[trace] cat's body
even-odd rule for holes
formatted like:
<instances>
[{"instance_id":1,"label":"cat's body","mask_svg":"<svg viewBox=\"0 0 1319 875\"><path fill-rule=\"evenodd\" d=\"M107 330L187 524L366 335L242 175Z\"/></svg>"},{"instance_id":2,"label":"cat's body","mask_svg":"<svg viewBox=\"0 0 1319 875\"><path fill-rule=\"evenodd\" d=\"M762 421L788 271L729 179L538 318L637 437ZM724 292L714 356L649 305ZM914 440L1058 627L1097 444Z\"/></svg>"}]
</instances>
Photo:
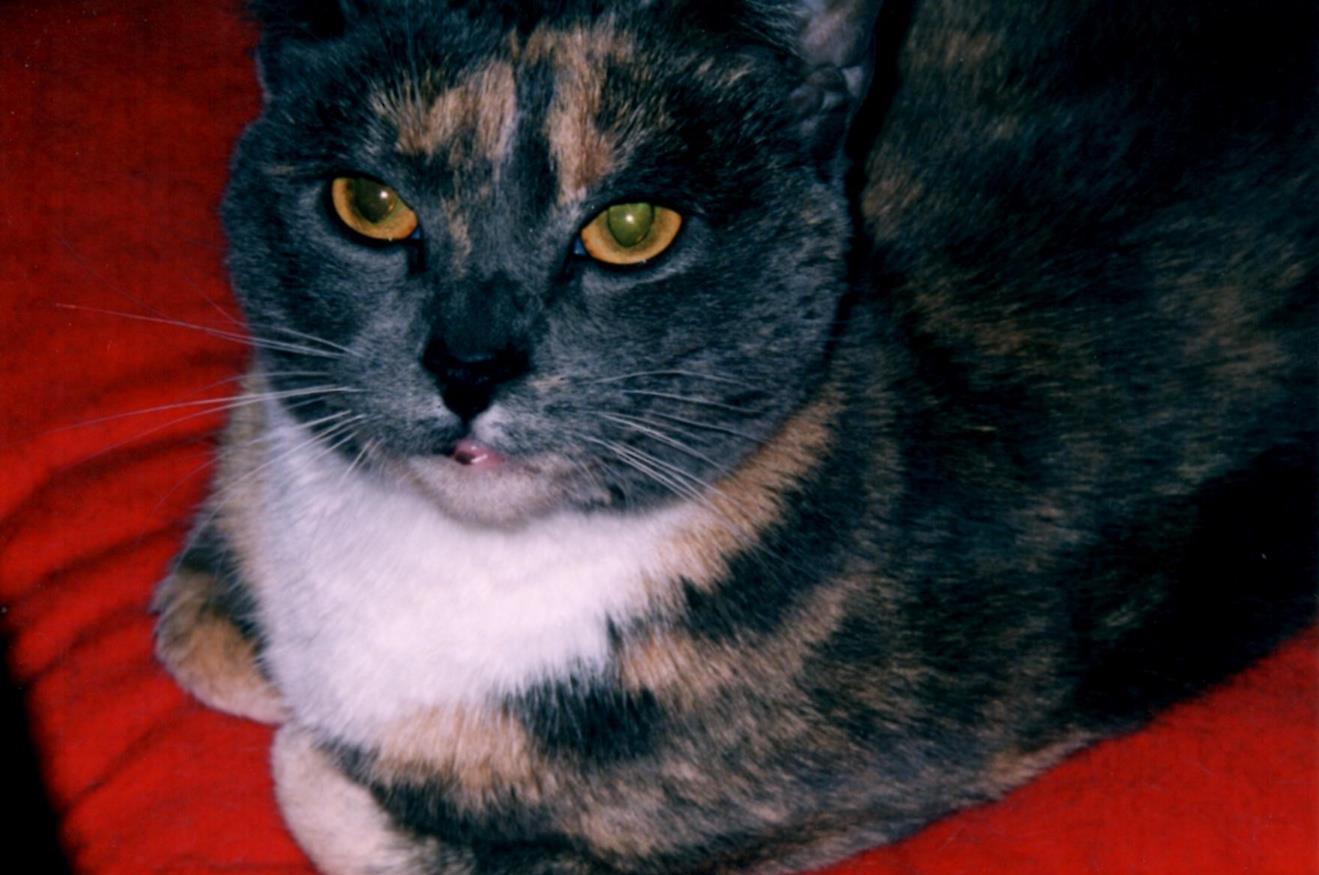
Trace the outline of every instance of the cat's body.
<instances>
[{"instance_id":1,"label":"cat's body","mask_svg":"<svg viewBox=\"0 0 1319 875\"><path fill-rule=\"evenodd\" d=\"M1262 12L1098 3L1050 11L991 2L729 4L715 12L681 4L450 4L395 1L368 10L315 3L265 9L267 110L241 147L226 208L236 286L265 348L225 442L215 493L190 546L159 593L161 657L190 689L217 707L281 723L274 763L281 804L296 835L325 871L352 873L791 872L899 836L958 806L998 795L1089 740L1126 728L1249 661L1310 617L1315 595L1316 281L1315 10L1302 2ZM645 200L676 209L684 223L667 250L637 266L611 267L572 250L578 230L607 206ZM420 231L382 244L337 225L326 186L348 173L386 182L417 212ZM848 129L860 160L849 174L842 143Z\"/></svg>"}]
</instances>

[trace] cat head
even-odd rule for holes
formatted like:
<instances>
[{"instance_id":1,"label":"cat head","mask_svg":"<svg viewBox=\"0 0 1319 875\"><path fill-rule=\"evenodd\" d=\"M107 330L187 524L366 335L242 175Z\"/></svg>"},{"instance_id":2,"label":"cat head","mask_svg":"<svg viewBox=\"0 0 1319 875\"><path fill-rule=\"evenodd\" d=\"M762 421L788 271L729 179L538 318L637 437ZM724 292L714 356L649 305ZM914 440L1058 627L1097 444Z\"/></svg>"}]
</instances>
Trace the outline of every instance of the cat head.
<instances>
[{"instance_id":1,"label":"cat head","mask_svg":"<svg viewBox=\"0 0 1319 875\"><path fill-rule=\"evenodd\" d=\"M693 2L543 3L292 0L256 4L265 29L258 56L267 100L239 147L224 210L235 287L260 344L259 366L289 413L340 453L414 481L453 514L488 523L508 523L565 508L637 508L697 493L770 437L822 380L840 301L845 297L851 224L844 188L843 134L864 90L875 3L850 0L698 4Z\"/></svg>"}]
</instances>

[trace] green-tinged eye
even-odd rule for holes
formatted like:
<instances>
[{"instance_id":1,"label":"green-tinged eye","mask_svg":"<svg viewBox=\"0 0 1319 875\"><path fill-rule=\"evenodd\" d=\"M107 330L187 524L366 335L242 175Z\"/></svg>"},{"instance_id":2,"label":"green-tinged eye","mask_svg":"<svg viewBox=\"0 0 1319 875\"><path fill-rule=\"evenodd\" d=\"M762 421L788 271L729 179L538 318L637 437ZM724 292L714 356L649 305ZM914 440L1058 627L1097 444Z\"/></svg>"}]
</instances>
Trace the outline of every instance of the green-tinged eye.
<instances>
[{"instance_id":1,"label":"green-tinged eye","mask_svg":"<svg viewBox=\"0 0 1319 875\"><path fill-rule=\"evenodd\" d=\"M682 224L682 217L674 210L648 203L615 204L601 212L581 232L582 243L588 254L599 261L616 265L630 265L642 263L660 254L672 244Z\"/></svg>"},{"instance_id":2,"label":"green-tinged eye","mask_svg":"<svg viewBox=\"0 0 1319 875\"><path fill-rule=\"evenodd\" d=\"M611 206L606 211L607 217L606 224L615 241L620 245L626 247L635 247L649 234L653 226L655 214L654 207L647 203L636 203Z\"/></svg>"},{"instance_id":3,"label":"green-tinged eye","mask_svg":"<svg viewBox=\"0 0 1319 875\"><path fill-rule=\"evenodd\" d=\"M331 183L331 195L336 214L352 230L375 240L394 241L407 238L417 227L418 222L416 214L391 187L371 179L362 177L338 177Z\"/></svg>"}]
</instances>

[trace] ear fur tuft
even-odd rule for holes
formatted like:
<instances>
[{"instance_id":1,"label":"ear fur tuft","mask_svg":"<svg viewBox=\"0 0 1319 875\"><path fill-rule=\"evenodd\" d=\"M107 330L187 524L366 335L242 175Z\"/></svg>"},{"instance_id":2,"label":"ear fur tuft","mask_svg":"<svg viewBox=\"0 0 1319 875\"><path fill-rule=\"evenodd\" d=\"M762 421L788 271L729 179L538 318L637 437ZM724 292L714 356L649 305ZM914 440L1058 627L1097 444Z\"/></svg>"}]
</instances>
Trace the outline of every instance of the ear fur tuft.
<instances>
[{"instance_id":1,"label":"ear fur tuft","mask_svg":"<svg viewBox=\"0 0 1319 875\"><path fill-rule=\"evenodd\" d=\"M798 0L800 21L799 54L812 70L836 70L851 102L859 101L863 95L873 66L873 35L882 0Z\"/></svg>"},{"instance_id":2,"label":"ear fur tuft","mask_svg":"<svg viewBox=\"0 0 1319 875\"><path fill-rule=\"evenodd\" d=\"M883 0L789 0L776 5L780 34L789 38L793 52L802 62L805 74L802 84L789 96L789 102L802 121L802 133L823 165L836 167L840 149L868 90L874 70L875 30Z\"/></svg>"},{"instance_id":3,"label":"ear fur tuft","mask_svg":"<svg viewBox=\"0 0 1319 875\"><path fill-rule=\"evenodd\" d=\"M300 73L308 53L316 50L320 45L343 37L360 13L357 7L358 0L248 0L248 10L261 26L262 36L257 52L258 75L266 96L287 89Z\"/></svg>"},{"instance_id":4,"label":"ear fur tuft","mask_svg":"<svg viewBox=\"0 0 1319 875\"><path fill-rule=\"evenodd\" d=\"M261 25L266 38L272 40L287 38L313 40L333 38L342 35L347 27L351 13L352 0L248 0L248 8L251 14Z\"/></svg>"}]
</instances>

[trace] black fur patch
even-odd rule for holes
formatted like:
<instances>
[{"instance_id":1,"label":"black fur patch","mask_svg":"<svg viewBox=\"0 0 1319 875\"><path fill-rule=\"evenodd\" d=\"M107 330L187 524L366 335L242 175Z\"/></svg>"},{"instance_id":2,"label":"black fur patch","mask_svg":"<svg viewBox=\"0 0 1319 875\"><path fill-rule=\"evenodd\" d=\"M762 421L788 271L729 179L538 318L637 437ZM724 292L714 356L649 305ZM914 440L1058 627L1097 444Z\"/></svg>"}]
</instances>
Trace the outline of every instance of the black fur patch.
<instances>
[{"instance_id":1,"label":"black fur patch","mask_svg":"<svg viewBox=\"0 0 1319 875\"><path fill-rule=\"evenodd\" d=\"M629 691L601 678L575 676L567 681L546 683L517 698L511 705L548 755L555 757L570 757L586 768L606 766L617 761L642 758L652 752L657 740L664 732L664 714L654 696L648 691Z\"/></svg>"},{"instance_id":2,"label":"black fur patch","mask_svg":"<svg viewBox=\"0 0 1319 875\"><path fill-rule=\"evenodd\" d=\"M244 638L261 646L263 636L257 618L257 604L248 586L244 583L234 551L214 524L206 524L192 534L184 551L178 559L178 568L201 572L211 577L214 582L211 592L215 611L231 621Z\"/></svg>"},{"instance_id":3,"label":"black fur patch","mask_svg":"<svg viewBox=\"0 0 1319 875\"><path fill-rule=\"evenodd\" d=\"M1319 470L1316 466L1316 439L1302 443L1269 451L1247 467L1207 483L1189 502L1110 533L1103 548L1081 559L1073 574L1087 585L1076 589L1075 619L1086 650L1078 654L1076 706L1084 717L1102 728L1142 722L1162 707L1218 681L1265 654L1279 639L1311 622L1316 607L1319 547ZM1116 623L1110 619L1131 601L1143 601L1135 592L1159 594L1139 622ZM1128 560L1123 568L1112 566L1115 554Z\"/></svg>"}]
</instances>

